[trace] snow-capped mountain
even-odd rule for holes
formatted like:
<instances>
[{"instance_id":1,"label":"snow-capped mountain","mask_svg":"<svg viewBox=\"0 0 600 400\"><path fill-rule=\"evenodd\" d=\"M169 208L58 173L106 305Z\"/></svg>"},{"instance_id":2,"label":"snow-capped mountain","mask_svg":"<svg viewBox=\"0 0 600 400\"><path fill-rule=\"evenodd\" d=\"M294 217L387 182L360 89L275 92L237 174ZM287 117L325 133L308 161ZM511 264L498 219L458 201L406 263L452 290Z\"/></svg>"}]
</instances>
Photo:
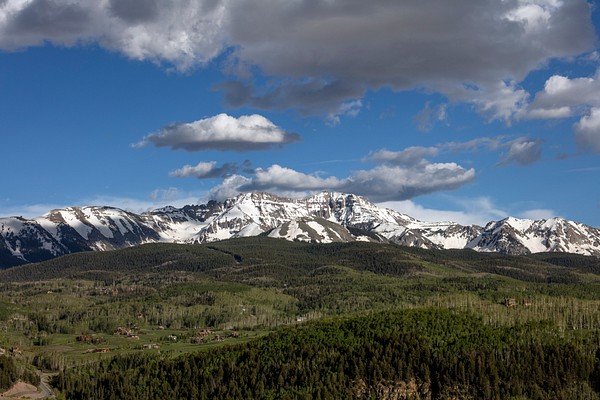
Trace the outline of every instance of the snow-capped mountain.
<instances>
[{"instance_id":1,"label":"snow-capped mountain","mask_svg":"<svg viewBox=\"0 0 600 400\"><path fill-rule=\"evenodd\" d=\"M26 219L20 217L0 218L0 267L43 260L74 252L94 250L98 251L115 249L152 242L203 243L232 238L261 235L286 239L320 243L362 241L389 242L432 249L467 248L483 251L510 254L524 254L549 251L568 252L600 256L600 229L558 218L546 220L529 220L510 218L488 223L485 227L465 226L450 222L430 223L420 221L395 211L378 207L362 197L350 194L323 192L301 200L283 198L268 193L252 192L221 202L211 201L203 205L186 206L182 208L167 207L140 214L136 214L111 207L72 207L54 210L38 218Z\"/></svg>"},{"instance_id":2,"label":"snow-capped mountain","mask_svg":"<svg viewBox=\"0 0 600 400\"><path fill-rule=\"evenodd\" d=\"M600 230L578 223L558 218L553 218L545 220L518 219L510 217L500 221L488 223L482 233L467 246L479 251L487 251L514 254L525 254L541 252L566 252L600 256Z\"/></svg>"}]
</instances>

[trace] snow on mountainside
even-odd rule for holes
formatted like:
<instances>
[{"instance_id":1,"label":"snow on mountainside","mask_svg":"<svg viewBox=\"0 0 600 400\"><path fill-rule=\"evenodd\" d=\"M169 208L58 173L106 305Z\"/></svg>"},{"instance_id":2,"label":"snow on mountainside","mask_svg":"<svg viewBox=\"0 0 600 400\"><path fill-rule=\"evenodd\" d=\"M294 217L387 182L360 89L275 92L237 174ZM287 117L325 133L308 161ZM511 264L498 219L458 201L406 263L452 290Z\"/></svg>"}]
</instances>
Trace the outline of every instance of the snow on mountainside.
<instances>
[{"instance_id":1,"label":"snow on mountainside","mask_svg":"<svg viewBox=\"0 0 600 400\"><path fill-rule=\"evenodd\" d=\"M429 223L420 221L395 211L378 207L362 197L350 194L323 192L301 200L288 199L266 193L254 192L240 195L224 202L211 201L203 205L192 205L181 208L167 207L140 214L136 214L110 207L71 207L53 210L41 217L28 219L18 217L0 218L0 267L39 261L74 252L94 250L98 251L115 249L153 242L201 243L239 237L262 235L290 240L322 243L359 241L381 241L432 249L467 248L479 251L498 252L506 254L524 254L549 251L575 253L600 256L600 230L581 224L558 218L543 220L530 220L510 218L488 223L485 227L460 225L452 222Z\"/></svg>"},{"instance_id":2,"label":"snow on mountainside","mask_svg":"<svg viewBox=\"0 0 600 400\"><path fill-rule=\"evenodd\" d=\"M485 228L484 232L470 243L468 247L480 251L488 251L515 254L525 254L541 252L566 252L600 256L600 230L578 223L558 218L542 220L517 219L510 217L497 222L490 222Z\"/></svg>"}]
</instances>

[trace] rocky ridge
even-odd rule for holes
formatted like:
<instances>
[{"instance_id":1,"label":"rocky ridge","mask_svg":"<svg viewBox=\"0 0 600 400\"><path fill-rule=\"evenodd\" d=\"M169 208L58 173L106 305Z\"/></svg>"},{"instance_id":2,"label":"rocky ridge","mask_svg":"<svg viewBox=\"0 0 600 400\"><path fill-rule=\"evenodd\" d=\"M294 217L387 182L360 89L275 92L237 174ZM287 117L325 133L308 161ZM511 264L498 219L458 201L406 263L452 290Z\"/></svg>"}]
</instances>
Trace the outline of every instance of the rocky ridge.
<instances>
[{"instance_id":1,"label":"rocky ridge","mask_svg":"<svg viewBox=\"0 0 600 400\"><path fill-rule=\"evenodd\" d=\"M31 262L36 262L79 251L102 251L155 242L204 243L232 238L261 235L292 240L320 243L362 241L388 242L431 249L469 249L507 254L526 254L540 252L566 252L600 256L600 230L589 226L559 218L544 220L533 220L510 218L490 222L485 226L464 226L450 222L431 223L419 221L407 215L388 209L380 208L362 197L350 194L322 192L301 200L285 198L262 192L254 192L239 195L223 202L210 201L206 204L186 206L182 208L168 207L138 214L111 207L71 207L53 210L41 217L30 219L19 217L0 218L0 268Z\"/></svg>"}]
</instances>

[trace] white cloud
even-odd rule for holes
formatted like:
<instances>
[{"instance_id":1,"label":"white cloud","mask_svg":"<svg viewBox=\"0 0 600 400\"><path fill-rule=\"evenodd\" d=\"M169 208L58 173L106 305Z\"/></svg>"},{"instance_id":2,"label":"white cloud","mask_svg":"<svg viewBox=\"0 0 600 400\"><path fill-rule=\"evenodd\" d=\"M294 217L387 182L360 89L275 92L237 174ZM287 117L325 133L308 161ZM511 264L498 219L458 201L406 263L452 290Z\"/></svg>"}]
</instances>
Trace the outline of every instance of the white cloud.
<instances>
[{"instance_id":1,"label":"white cloud","mask_svg":"<svg viewBox=\"0 0 600 400\"><path fill-rule=\"evenodd\" d=\"M509 215L506 211L498 209L489 198L485 197L470 199L462 199L454 198L450 200L457 206L458 210L445 210L426 208L411 200L379 203L378 205L384 207L392 209L408 215L421 221L432 222L448 221L455 222L462 225L475 225L484 226L490 221L503 219Z\"/></svg>"},{"instance_id":2,"label":"white cloud","mask_svg":"<svg viewBox=\"0 0 600 400\"><path fill-rule=\"evenodd\" d=\"M342 187L345 192L363 195L374 201L404 200L439 191L453 190L470 182L475 178L475 170L464 168L455 163L433 163L407 168L400 166L379 166L369 170L356 171Z\"/></svg>"},{"instance_id":3,"label":"white cloud","mask_svg":"<svg viewBox=\"0 0 600 400\"><path fill-rule=\"evenodd\" d=\"M35 204L12 206L6 206L0 209L0 218L11 217L15 216L17 217L30 218L34 218L42 215L53 209L64 207L64 205L57 204L53 203L44 204L43 202L39 204Z\"/></svg>"},{"instance_id":4,"label":"white cloud","mask_svg":"<svg viewBox=\"0 0 600 400\"><path fill-rule=\"evenodd\" d=\"M201 162L194 166L190 165L186 165L181 168L174 170L169 173L170 176L180 178L193 176L199 179L207 179L212 178L225 177L237 172L239 167L234 163L226 163L218 167L216 165L216 161L209 162Z\"/></svg>"},{"instance_id":5,"label":"white cloud","mask_svg":"<svg viewBox=\"0 0 600 400\"><path fill-rule=\"evenodd\" d=\"M340 187L345 183L334 177L322 178L317 176L305 174L294 170L277 165L273 165L266 169L257 169L254 173L254 177L251 183L245 186L255 190L275 190L279 192L284 191L298 191L302 192L308 190L334 190Z\"/></svg>"},{"instance_id":6,"label":"white cloud","mask_svg":"<svg viewBox=\"0 0 600 400\"><path fill-rule=\"evenodd\" d=\"M168 0L117 0L99 1L77 0L6 0L0 7L0 48L14 49L51 43L70 46L82 43L97 43L108 49L118 51L133 59L160 62L166 61L182 71L204 64L218 56L226 47L227 30L225 26L228 16L226 2L206 0L175 2Z\"/></svg>"},{"instance_id":7,"label":"white cloud","mask_svg":"<svg viewBox=\"0 0 600 400\"><path fill-rule=\"evenodd\" d=\"M157 189L148 194L145 198L125 197L106 195L100 195L76 200L67 204L62 204L56 203L23 205L3 207L0 211L0 218L12 216L22 216L25 218L33 218L41 216L54 209L76 206L108 206L117 208L136 213L140 213L169 205L177 207L182 207L185 205L202 203L206 199L206 194L202 193L194 193L182 191L176 188Z\"/></svg>"},{"instance_id":8,"label":"white cloud","mask_svg":"<svg viewBox=\"0 0 600 400\"><path fill-rule=\"evenodd\" d=\"M251 183L251 179L244 176L238 175L233 175L228 177L220 184L212 188L209 192L209 198L221 201L226 199L236 197L239 193L244 192L240 188Z\"/></svg>"},{"instance_id":9,"label":"white cloud","mask_svg":"<svg viewBox=\"0 0 600 400\"><path fill-rule=\"evenodd\" d=\"M536 94L534 101L530 104L528 108L521 116L524 118L562 118L569 117L573 115L580 115L591 107L600 107L600 68L593 77L570 78L559 75L553 75L545 81L544 89Z\"/></svg>"},{"instance_id":10,"label":"white cloud","mask_svg":"<svg viewBox=\"0 0 600 400\"><path fill-rule=\"evenodd\" d=\"M571 78L559 75L550 76L545 83L544 89L536 94L535 99L520 116L528 119L543 118L556 118L579 117L579 121L573 125L576 142L580 150L600 153L600 67L592 77Z\"/></svg>"},{"instance_id":11,"label":"white cloud","mask_svg":"<svg viewBox=\"0 0 600 400\"><path fill-rule=\"evenodd\" d=\"M507 210L499 209L489 197L461 198L450 196L444 196L447 203L455 208L454 210L428 208L421 205L412 200L386 202L378 203L378 206L389 208L401 212L419 220L429 222L451 221L463 225L476 225L484 227L488 222L501 220L509 216L513 216L519 218L534 219L539 220L552 218L556 216L556 211L549 209L535 209L521 210L517 211L512 214Z\"/></svg>"},{"instance_id":12,"label":"white cloud","mask_svg":"<svg viewBox=\"0 0 600 400\"><path fill-rule=\"evenodd\" d=\"M473 104L480 113L488 117L489 121L496 120L501 120L510 123L515 116L519 115L526 106L529 98L529 93L519 87L516 82L512 81L508 83L501 80L494 82L488 82L476 85L470 84L447 84L439 85L436 89L448 96L453 101Z\"/></svg>"},{"instance_id":13,"label":"white cloud","mask_svg":"<svg viewBox=\"0 0 600 400\"><path fill-rule=\"evenodd\" d=\"M584 151L591 151L596 153L600 153L600 108L592 108L589 114L583 116L579 122L574 125L575 134L578 147Z\"/></svg>"},{"instance_id":14,"label":"white cloud","mask_svg":"<svg viewBox=\"0 0 600 400\"><path fill-rule=\"evenodd\" d=\"M194 166L190 165L186 165L181 168L171 171L168 175L175 177L183 177L194 176L199 178L203 178L211 175L215 168L216 162L214 161L209 162L201 162Z\"/></svg>"},{"instance_id":15,"label":"white cloud","mask_svg":"<svg viewBox=\"0 0 600 400\"><path fill-rule=\"evenodd\" d=\"M166 206L182 207L185 205L202 203L205 197L205 193L198 193L183 191L176 187L154 189L146 198L122 197L118 196L102 195L79 200L66 206L87 206L91 205L102 206L110 206L136 213L140 213Z\"/></svg>"},{"instance_id":16,"label":"white cloud","mask_svg":"<svg viewBox=\"0 0 600 400\"><path fill-rule=\"evenodd\" d=\"M572 113L570 106L559 106L561 107L531 109L526 112L526 118L535 119L558 119L570 117Z\"/></svg>"},{"instance_id":17,"label":"white cloud","mask_svg":"<svg viewBox=\"0 0 600 400\"><path fill-rule=\"evenodd\" d=\"M213 198L223 198L242 192L257 190L270 192L291 197L298 197L310 192L325 190L333 190L362 195L374 201L403 200L430 193L441 191L453 190L475 179L475 169L466 169L454 163L425 163L415 166L408 167L400 166L378 166L372 169L357 171L345 178L330 177L324 178L299 172L292 169L274 165L265 169L257 169L251 178L235 175L227 179L211 191Z\"/></svg>"},{"instance_id":18,"label":"white cloud","mask_svg":"<svg viewBox=\"0 0 600 400\"><path fill-rule=\"evenodd\" d=\"M203 119L188 123L169 125L154 133L147 136L133 147L142 147L151 143L158 147L169 147L173 149L183 149L189 151L218 150L232 150L237 151L260 150L292 143L300 139L299 135L284 130L262 116L257 114L241 116L237 118L224 114L220 114L213 117Z\"/></svg>"}]
</instances>

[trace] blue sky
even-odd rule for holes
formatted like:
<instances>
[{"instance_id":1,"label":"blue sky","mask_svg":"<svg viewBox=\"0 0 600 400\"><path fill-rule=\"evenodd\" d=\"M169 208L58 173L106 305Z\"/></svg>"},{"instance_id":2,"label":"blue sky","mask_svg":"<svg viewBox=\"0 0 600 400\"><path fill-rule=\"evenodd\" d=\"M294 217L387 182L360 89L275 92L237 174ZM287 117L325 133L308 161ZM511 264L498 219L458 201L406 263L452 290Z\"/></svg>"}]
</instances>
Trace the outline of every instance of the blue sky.
<instances>
[{"instance_id":1,"label":"blue sky","mask_svg":"<svg viewBox=\"0 0 600 400\"><path fill-rule=\"evenodd\" d=\"M350 191L423 220L446 220L480 224L510 216L533 219L560 216L600 228L600 5L582 0L409 0L401 2L389 0L301 0L290 2L271 0L0 0L0 115L2 188L0 192L0 216L38 216L53 208L76 205L110 205L138 212L170 204L179 206L232 196L241 191L262 190L298 198L320 190Z\"/></svg>"}]
</instances>

